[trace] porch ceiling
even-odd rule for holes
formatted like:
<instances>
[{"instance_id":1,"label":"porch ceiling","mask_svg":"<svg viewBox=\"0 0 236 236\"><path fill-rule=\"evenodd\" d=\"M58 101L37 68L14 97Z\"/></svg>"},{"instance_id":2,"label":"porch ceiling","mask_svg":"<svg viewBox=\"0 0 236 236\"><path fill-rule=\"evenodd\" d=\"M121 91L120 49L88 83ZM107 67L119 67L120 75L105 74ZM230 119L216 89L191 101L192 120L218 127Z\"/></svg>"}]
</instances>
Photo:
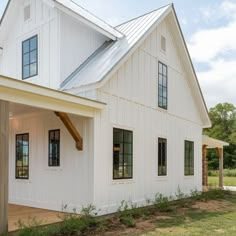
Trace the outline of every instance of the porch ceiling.
<instances>
[{"instance_id":1,"label":"porch ceiling","mask_svg":"<svg viewBox=\"0 0 236 236\"><path fill-rule=\"evenodd\" d=\"M218 148L223 148L225 146L229 146L229 143L219 140L212 138L210 138L210 137L206 135L202 135L202 145L206 145L207 147L205 148L209 149Z\"/></svg>"},{"instance_id":2,"label":"porch ceiling","mask_svg":"<svg viewBox=\"0 0 236 236\"><path fill-rule=\"evenodd\" d=\"M24 81L18 80L0 75L0 100L10 101L8 102L29 106L31 106L26 109L26 107L21 107L13 106L15 111L20 112L23 108L30 112L36 108L63 112L78 115L89 117L94 117L95 110L105 109L106 104L93 100L88 99L70 94L29 83Z\"/></svg>"}]
</instances>

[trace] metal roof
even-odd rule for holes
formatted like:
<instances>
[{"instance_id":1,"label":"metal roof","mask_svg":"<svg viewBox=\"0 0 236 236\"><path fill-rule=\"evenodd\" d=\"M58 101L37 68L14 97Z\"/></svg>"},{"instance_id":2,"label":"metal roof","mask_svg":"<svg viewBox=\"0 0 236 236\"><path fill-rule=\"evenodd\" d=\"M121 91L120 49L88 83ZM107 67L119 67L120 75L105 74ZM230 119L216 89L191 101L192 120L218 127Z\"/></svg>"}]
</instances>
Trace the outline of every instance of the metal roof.
<instances>
[{"instance_id":1,"label":"metal roof","mask_svg":"<svg viewBox=\"0 0 236 236\"><path fill-rule=\"evenodd\" d=\"M120 38L124 35L113 27L108 24L91 13L77 4L71 0L56 0L54 1L62 5L73 12L77 14L85 20L95 25L102 30L106 31L108 33L116 38Z\"/></svg>"},{"instance_id":2,"label":"metal roof","mask_svg":"<svg viewBox=\"0 0 236 236\"><path fill-rule=\"evenodd\" d=\"M100 82L126 55L139 41L167 10L173 6L171 4L166 6L134 19L115 27L120 31L126 36L116 41L106 43L100 48L89 58L61 84L61 90L68 90L82 86L84 86L95 83Z\"/></svg>"}]
</instances>

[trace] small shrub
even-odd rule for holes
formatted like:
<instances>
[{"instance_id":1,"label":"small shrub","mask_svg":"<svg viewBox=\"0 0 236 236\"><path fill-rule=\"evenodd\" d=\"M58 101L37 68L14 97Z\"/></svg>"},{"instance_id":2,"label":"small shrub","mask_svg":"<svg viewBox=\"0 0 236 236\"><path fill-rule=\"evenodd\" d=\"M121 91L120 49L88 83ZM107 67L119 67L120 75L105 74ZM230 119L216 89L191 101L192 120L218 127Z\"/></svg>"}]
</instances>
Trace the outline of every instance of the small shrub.
<instances>
[{"instance_id":1,"label":"small shrub","mask_svg":"<svg viewBox=\"0 0 236 236\"><path fill-rule=\"evenodd\" d=\"M178 185L177 192L175 194L177 200L180 200L186 197L186 196L181 190L179 186Z\"/></svg>"},{"instance_id":2,"label":"small shrub","mask_svg":"<svg viewBox=\"0 0 236 236\"><path fill-rule=\"evenodd\" d=\"M95 206L91 204L90 204L86 207L82 206L81 213L80 211L81 215L82 215L86 217L93 217L98 215L98 213Z\"/></svg>"},{"instance_id":3,"label":"small shrub","mask_svg":"<svg viewBox=\"0 0 236 236\"><path fill-rule=\"evenodd\" d=\"M157 193L155 196L155 198L153 202L153 205L161 211L169 211L170 209L170 203L168 197L167 197L162 194Z\"/></svg>"},{"instance_id":4,"label":"small shrub","mask_svg":"<svg viewBox=\"0 0 236 236\"><path fill-rule=\"evenodd\" d=\"M192 190L191 189L190 197L191 197L195 199L200 199L202 194L202 192L201 192L196 189Z\"/></svg>"},{"instance_id":5,"label":"small shrub","mask_svg":"<svg viewBox=\"0 0 236 236\"><path fill-rule=\"evenodd\" d=\"M129 227L135 227L135 223L133 217L129 215L125 215L120 217L120 222L126 226Z\"/></svg>"}]
</instances>

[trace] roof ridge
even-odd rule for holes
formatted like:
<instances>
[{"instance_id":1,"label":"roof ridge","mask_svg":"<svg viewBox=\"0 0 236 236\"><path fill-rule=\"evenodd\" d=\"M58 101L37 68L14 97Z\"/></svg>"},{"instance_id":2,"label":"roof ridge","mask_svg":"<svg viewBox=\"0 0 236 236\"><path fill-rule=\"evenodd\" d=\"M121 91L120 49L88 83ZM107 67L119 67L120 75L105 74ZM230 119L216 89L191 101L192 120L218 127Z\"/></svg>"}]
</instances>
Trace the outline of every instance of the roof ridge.
<instances>
[{"instance_id":1,"label":"roof ridge","mask_svg":"<svg viewBox=\"0 0 236 236\"><path fill-rule=\"evenodd\" d=\"M163 6L151 11L141 15L128 20L114 27L115 29L130 22L134 20L136 20L140 18L150 14L156 11L160 11L159 10L168 6L172 6L171 5L173 6L173 3L168 3L170 4L167 4Z\"/></svg>"}]
</instances>

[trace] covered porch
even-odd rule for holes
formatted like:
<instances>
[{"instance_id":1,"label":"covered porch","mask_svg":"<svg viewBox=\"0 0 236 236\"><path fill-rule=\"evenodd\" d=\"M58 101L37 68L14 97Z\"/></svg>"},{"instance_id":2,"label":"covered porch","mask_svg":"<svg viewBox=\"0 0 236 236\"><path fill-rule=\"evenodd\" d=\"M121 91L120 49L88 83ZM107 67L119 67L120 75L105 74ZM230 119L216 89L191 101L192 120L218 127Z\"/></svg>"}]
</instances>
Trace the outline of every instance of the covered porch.
<instances>
[{"instance_id":1,"label":"covered porch","mask_svg":"<svg viewBox=\"0 0 236 236\"><path fill-rule=\"evenodd\" d=\"M46 189L44 184L46 180L43 180L42 175L37 175L40 167L31 172L31 178L35 177L33 182L32 179L24 181L15 180L15 172L11 177L18 186L12 190L9 187L10 180L9 175L12 168L10 164L15 165L15 161L9 155L15 148L15 144L9 147L9 139L11 142L11 135L9 131L12 122L16 130L23 132L29 128L23 129L19 128L23 122L17 117L26 117L34 113L41 114L40 124L36 119L34 124L30 124L30 120L23 121L28 127L30 126L41 130L42 124L48 123L47 119L51 119L52 128L56 121L62 128L67 138L65 145L69 142L74 151L81 153L82 157L86 156L84 148L88 151L89 147L83 136L87 136L87 129L81 130L77 128L84 127L79 124L84 121L93 128L93 120L96 112L105 108L105 104L95 101L65 93L6 77L0 75L0 234L11 230L15 230L15 222L25 215L40 215L50 219L46 224L58 222L58 212L44 210L28 207L31 206L46 209L54 209L54 206L47 207L45 203L45 195L39 196L39 200L37 204L29 203L24 208L24 196L14 205L10 203L9 191L16 192L22 187L26 189L28 196L33 197L39 186L43 186L46 193L50 189L55 192L62 187L59 185L54 185L52 190L49 185ZM60 169L58 171L54 169L50 172L59 173L65 172L71 174L66 168L71 168L66 164L64 170ZM65 183L70 180L67 177L62 184L65 188L64 191L67 191L66 187L70 185ZM43 167L41 169L46 174L47 179L49 176L49 170ZM91 159L81 158L79 161L88 163ZM28 186L34 184L35 187L31 189L31 192L27 190ZM37 147L33 151L34 153L41 152ZM46 134L44 138L48 136L45 129L40 134ZM50 195L51 201L54 201L54 195ZM15 133L12 133L12 140L15 136ZM38 164L39 157L34 162ZM85 176L87 174L83 172L81 175ZM74 165L79 160L74 160ZM59 182L56 178L54 174L55 181ZM40 135L34 132L35 136ZM37 144L37 139L33 142ZM59 208L55 206L55 210ZM93 155L92 152L88 155Z\"/></svg>"},{"instance_id":2,"label":"covered porch","mask_svg":"<svg viewBox=\"0 0 236 236\"><path fill-rule=\"evenodd\" d=\"M27 225L32 222L31 221L35 219L38 225L46 225L61 222L61 219L62 213L54 211L47 210L36 208L29 207L11 204L9 204L8 207L8 231L11 232L19 230L19 221L24 224Z\"/></svg>"},{"instance_id":3,"label":"covered porch","mask_svg":"<svg viewBox=\"0 0 236 236\"><path fill-rule=\"evenodd\" d=\"M209 149L215 149L217 153L219 160L219 188L222 189L223 189L223 158L224 158L223 154L223 150L225 146L229 146L229 143L219 140L212 138L206 135L203 135L202 138L202 182L203 190L207 190L208 188L208 163L207 154Z\"/></svg>"}]
</instances>

